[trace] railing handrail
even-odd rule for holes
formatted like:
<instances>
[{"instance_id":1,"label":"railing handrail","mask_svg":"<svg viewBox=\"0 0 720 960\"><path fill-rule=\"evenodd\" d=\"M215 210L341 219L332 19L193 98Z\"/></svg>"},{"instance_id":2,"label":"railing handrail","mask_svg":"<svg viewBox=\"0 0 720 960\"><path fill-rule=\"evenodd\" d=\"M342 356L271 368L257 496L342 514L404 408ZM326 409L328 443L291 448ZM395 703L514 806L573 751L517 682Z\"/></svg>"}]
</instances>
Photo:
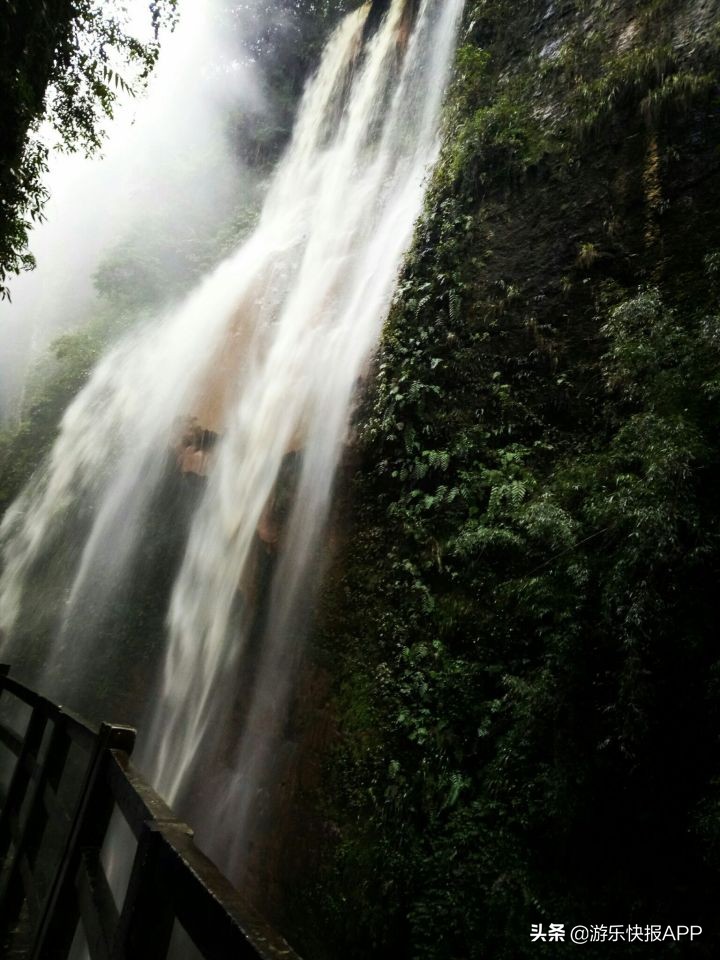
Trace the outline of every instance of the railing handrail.
<instances>
[{"instance_id":1,"label":"railing handrail","mask_svg":"<svg viewBox=\"0 0 720 960\"><path fill-rule=\"evenodd\" d=\"M9 667L0 664L0 695L8 694L32 709L24 736L0 721L0 742L17 760L0 815L0 857L5 857L4 886L0 887L0 924L7 930L16 921L25 902L32 917L32 946L28 954L33 960L67 960L78 923L82 923L92 960L159 960L166 956L175 923L179 922L206 960L300 960L292 949L247 903L217 867L196 846L191 828L181 821L129 761L136 737L134 728L105 723L95 726L9 676ZM117 809L138 842L128 887L120 909L116 906L100 858L113 810ZM68 819L62 853L42 904L32 875L48 823L59 817ZM80 747L88 757L73 810L64 809L57 792L72 744ZM41 751L49 728L51 737Z\"/></svg>"}]
</instances>

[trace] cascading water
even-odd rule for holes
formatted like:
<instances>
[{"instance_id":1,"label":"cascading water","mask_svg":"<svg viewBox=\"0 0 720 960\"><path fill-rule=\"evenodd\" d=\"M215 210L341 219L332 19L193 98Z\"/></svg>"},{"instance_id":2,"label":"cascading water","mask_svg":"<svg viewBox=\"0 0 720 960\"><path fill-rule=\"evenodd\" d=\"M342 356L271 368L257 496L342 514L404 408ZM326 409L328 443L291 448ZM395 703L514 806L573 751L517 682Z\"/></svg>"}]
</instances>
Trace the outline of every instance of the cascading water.
<instances>
[{"instance_id":1,"label":"cascading water","mask_svg":"<svg viewBox=\"0 0 720 960\"><path fill-rule=\"evenodd\" d=\"M199 826L201 839L223 866L237 875L251 828L251 807L267 768L292 683L295 655L309 610L336 469L344 447L351 405L389 306L400 263L420 211L427 172L436 155L440 107L448 77L463 0L393 0L377 28L369 30L370 3L350 14L334 33L304 97L292 142L271 186L257 229L176 311L140 328L105 357L68 411L48 463L8 512L0 529L4 566L0 587L0 625L9 639L39 559L74 521L84 529L57 639L49 653L43 687L59 689L72 664L86 677L108 669L107 655L93 647L87 619L101 614L133 562L173 444L185 469L208 476L190 526L184 557L172 589L164 660L142 735L141 765L159 789ZM181 442L182 418L195 417ZM207 826L208 803L213 805L215 828ZM87 625L78 639L76 623Z\"/></svg>"},{"instance_id":2,"label":"cascading water","mask_svg":"<svg viewBox=\"0 0 720 960\"><path fill-rule=\"evenodd\" d=\"M99 304L93 277L114 251L131 248L138 260L161 259L166 286L188 288L173 249L177 234L201 236L215 224L239 196L244 198L256 188L253 175L228 142L227 116L253 117L263 104L261 70L254 64L238 60L238 39L251 32L247 13L235 14L231 39L221 35L226 22L219 14L219 0L179 0L180 21L173 33L165 38L149 91L139 99L121 98L100 157L53 153L46 183L50 198L45 210L47 219L32 228L32 245L38 268L12 280L12 302L0 301L0 422L15 420L27 367L55 337L97 317ZM151 20L144 0L130 0L129 10L134 10L139 38ZM204 176L211 164L213 177Z\"/></svg>"}]
</instances>

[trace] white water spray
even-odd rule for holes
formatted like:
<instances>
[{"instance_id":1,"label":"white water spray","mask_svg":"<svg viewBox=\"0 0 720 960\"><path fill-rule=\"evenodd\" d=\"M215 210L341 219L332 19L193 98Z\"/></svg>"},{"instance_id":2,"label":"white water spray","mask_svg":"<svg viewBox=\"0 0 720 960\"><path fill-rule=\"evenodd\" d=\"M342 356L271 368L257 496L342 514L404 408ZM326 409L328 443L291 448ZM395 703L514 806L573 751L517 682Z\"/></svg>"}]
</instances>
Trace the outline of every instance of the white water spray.
<instances>
[{"instance_id":1,"label":"white water spray","mask_svg":"<svg viewBox=\"0 0 720 960\"><path fill-rule=\"evenodd\" d=\"M102 606L132 560L182 416L193 414L201 427L220 438L212 452L193 451L208 481L191 526L187 547L170 602L165 662L143 747L144 768L167 799L185 801L208 775L200 761L221 733L224 743L213 801L223 828L204 831L227 870L243 856L250 806L271 756L273 738L288 696L336 470L344 446L352 400L387 314L402 257L421 207L426 176L437 152L439 115L464 0L394 0L377 30L367 38L368 4L347 17L330 40L320 66L303 99L293 140L273 182L256 232L177 311L141 329L106 357L67 413L48 466L7 513L0 531L5 566L0 585L0 625L10 634L35 561L58 534L67 511L81 498L92 504L92 514L69 596L66 618L80 616L87 597ZM237 678L250 669L244 656L257 617L256 561L271 554L273 572L260 638L234 749L226 749ZM64 668L70 658L90 666L94 653L64 630L52 653L49 670ZM278 505L286 485L292 497L292 508L280 519ZM297 466L292 484L287 478L290 461Z\"/></svg>"},{"instance_id":2,"label":"white water spray","mask_svg":"<svg viewBox=\"0 0 720 960\"><path fill-rule=\"evenodd\" d=\"M261 90L261 71L249 63L237 63L237 51L221 34L218 14L219 0L180 0L181 16L176 30L163 39L162 52L148 91L135 100L121 97L100 154L90 159L81 154L52 153L46 185L50 195L43 221L33 226L30 241L38 267L11 280L12 302L0 301L0 420L13 420L17 413L27 371L57 335L93 320L101 309L92 277L111 252L127 243L164 263L167 288L182 286L182 264L176 262L175 244L178 236L201 235L231 206L241 187L252 189L253 176L231 151L227 128L228 113L251 115L265 106ZM144 0L131 0L127 7L137 21L134 32L143 38L151 19Z\"/></svg>"}]
</instances>

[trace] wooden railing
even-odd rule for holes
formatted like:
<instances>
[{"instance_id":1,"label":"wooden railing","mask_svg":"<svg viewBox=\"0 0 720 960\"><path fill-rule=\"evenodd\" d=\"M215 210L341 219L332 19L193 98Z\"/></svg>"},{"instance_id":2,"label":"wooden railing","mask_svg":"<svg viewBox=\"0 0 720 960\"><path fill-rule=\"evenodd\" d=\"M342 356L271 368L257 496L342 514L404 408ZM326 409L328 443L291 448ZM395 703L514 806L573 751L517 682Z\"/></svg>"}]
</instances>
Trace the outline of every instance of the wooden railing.
<instances>
[{"instance_id":1,"label":"wooden railing","mask_svg":"<svg viewBox=\"0 0 720 960\"><path fill-rule=\"evenodd\" d=\"M74 943L84 944L91 960L162 960L168 956L178 923L200 956L213 960L300 960L290 947L243 903L238 892L194 843L191 829L178 819L129 762L136 738L133 728L104 723L96 727L10 678L8 666L0 666L0 707L4 713L17 709L30 713L22 735L10 723L0 722L0 753L9 761L0 819L0 956L39 960L66 960ZM112 891L101 856L114 812L127 824L136 841L129 841L132 869L120 904Z\"/></svg>"}]
</instances>

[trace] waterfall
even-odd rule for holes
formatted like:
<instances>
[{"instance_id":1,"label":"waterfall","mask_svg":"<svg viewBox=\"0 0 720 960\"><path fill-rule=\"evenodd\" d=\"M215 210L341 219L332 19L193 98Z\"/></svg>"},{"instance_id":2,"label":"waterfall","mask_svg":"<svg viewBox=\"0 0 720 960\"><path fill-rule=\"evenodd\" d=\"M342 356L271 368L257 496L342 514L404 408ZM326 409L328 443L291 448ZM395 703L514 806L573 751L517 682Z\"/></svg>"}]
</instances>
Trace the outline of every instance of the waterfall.
<instances>
[{"instance_id":1,"label":"waterfall","mask_svg":"<svg viewBox=\"0 0 720 960\"><path fill-rule=\"evenodd\" d=\"M237 63L237 35L234 46L220 34L219 0L180 0L181 18L174 32L165 38L150 88L138 99L121 96L101 154L90 159L82 154L52 154L46 184L49 196L44 219L32 228L32 249L38 267L12 279L12 302L0 301L0 422L15 419L28 367L55 337L97 316L99 304L93 276L113 250L130 242L136 256L163 257L168 287L183 281L180 267L171 254L177 232L200 231L219 219L238 194L238 180L245 195L254 189L254 178L228 141L227 114L254 116L263 107L262 72L249 62ZM146 27L147 4L137 0L127 6ZM248 31L247 14L235 14L238 36ZM206 163L212 162L212 177L203 176ZM44 136L52 143L52 133L43 129ZM156 239L154 249L144 238Z\"/></svg>"},{"instance_id":2,"label":"waterfall","mask_svg":"<svg viewBox=\"0 0 720 960\"><path fill-rule=\"evenodd\" d=\"M10 642L25 593L31 591L34 566L76 520L83 527L57 637L46 662L46 688L73 663L86 674L103 669L104 654L92 645L92 629L78 637L72 625L99 615L132 564L172 448L183 471L204 478L169 604L166 648L142 732L141 765L158 789L190 817L201 795L204 809L194 815L202 840L226 869L234 871L245 849L253 800L272 755L321 564L319 557L337 467L345 447L352 404L388 311L401 262L421 208L428 171L437 154L440 112L464 0L393 0L378 26L369 23L369 3L347 16L333 34L303 98L292 140L271 184L257 228L178 308L141 326L106 355L67 412L48 462L4 517L0 534L4 570L0 582L0 626ZM237 725L237 684L242 684L241 723ZM261 591L259 567L272 579Z\"/></svg>"}]
</instances>

